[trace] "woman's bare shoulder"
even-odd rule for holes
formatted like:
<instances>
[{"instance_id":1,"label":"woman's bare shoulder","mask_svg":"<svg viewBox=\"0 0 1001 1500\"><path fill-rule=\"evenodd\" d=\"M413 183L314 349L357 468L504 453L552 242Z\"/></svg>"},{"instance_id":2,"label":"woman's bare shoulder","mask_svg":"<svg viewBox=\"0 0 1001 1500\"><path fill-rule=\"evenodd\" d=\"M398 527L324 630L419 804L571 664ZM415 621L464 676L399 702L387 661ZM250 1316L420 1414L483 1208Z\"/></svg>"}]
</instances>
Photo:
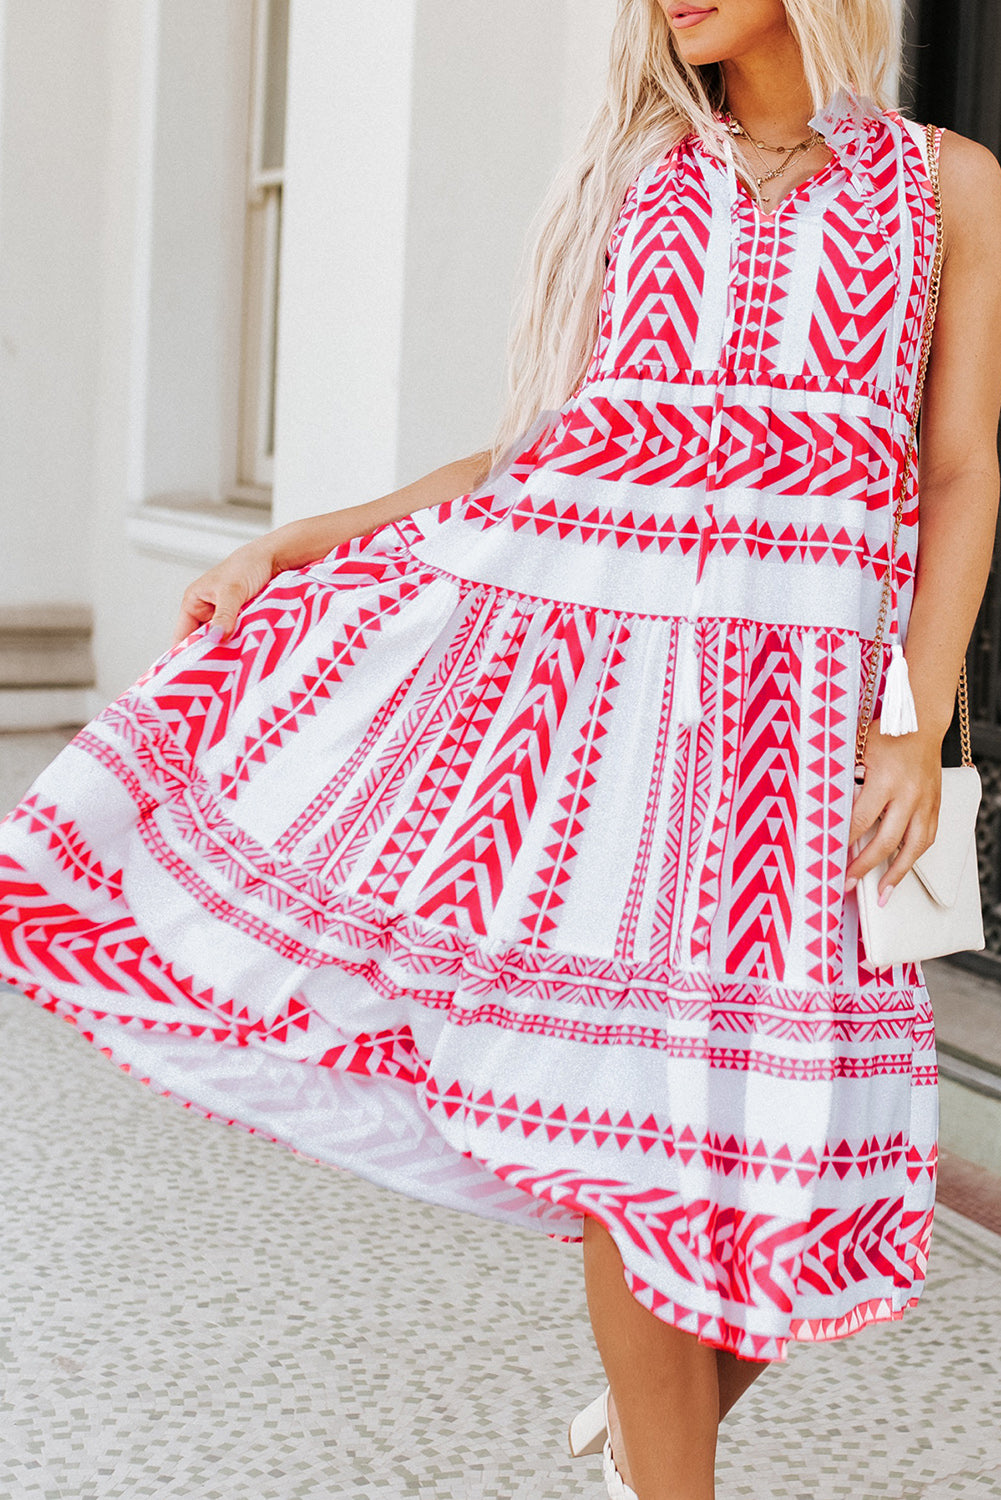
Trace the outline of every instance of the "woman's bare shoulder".
<instances>
[{"instance_id":1,"label":"woman's bare shoulder","mask_svg":"<svg viewBox=\"0 0 1001 1500\"><path fill-rule=\"evenodd\" d=\"M995 263L1001 252L1001 165L989 149L976 141L946 128L941 139L939 163L946 255L970 252L980 255L986 250Z\"/></svg>"}]
</instances>

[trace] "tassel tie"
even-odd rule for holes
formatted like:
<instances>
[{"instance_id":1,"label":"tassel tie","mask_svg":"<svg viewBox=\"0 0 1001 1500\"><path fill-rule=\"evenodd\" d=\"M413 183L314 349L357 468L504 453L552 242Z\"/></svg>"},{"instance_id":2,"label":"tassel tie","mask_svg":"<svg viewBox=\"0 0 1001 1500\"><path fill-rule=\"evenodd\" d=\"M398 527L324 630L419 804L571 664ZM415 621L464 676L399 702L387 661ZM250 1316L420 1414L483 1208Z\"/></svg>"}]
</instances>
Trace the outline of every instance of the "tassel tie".
<instances>
[{"instance_id":1,"label":"tassel tie","mask_svg":"<svg viewBox=\"0 0 1001 1500\"><path fill-rule=\"evenodd\" d=\"M880 718L880 733L897 737L916 731L918 727L915 705L909 679L908 666L899 639L892 644L890 664L887 669Z\"/></svg>"},{"instance_id":2,"label":"tassel tie","mask_svg":"<svg viewBox=\"0 0 1001 1500\"><path fill-rule=\"evenodd\" d=\"M673 712L676 722L685 727L693 728L699 724L703 716L701 693L701 663L695 637L695 625L692 619L684 619L679 626L678 633L673 696Z\"/></svg>"},{"instance_id":3,"label":"tassel tie","mask_svg":"<svg viewBox=\"0 0 1001 1500\"><path fill-rule=\"evenodd\" d=\"M891 658L886 670L879 720L880 733L891 736L902 736L916 731L918 727L916 709L910 682L908 665L900 638L899 607L896 579L896 555L900 513L899 509L895 517L890 546L889 570L884 588L888 596L892 635Z\"/></svg>"}]
</instances>

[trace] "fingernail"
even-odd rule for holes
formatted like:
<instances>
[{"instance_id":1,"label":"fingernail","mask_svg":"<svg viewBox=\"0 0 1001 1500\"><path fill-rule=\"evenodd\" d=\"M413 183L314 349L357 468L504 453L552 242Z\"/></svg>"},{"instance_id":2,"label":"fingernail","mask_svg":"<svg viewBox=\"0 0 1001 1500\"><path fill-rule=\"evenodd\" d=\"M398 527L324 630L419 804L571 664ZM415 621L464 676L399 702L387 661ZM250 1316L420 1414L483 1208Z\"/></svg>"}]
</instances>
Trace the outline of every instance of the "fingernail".
<instances>
[{"instance_id":1,"label":"fingernail","mask_svg":"<svg viewBox=\"0 0 1001 1500\"><path fill-rule=\"evenodd\" d=\"M224 631L222 626L217 624L212 624L207 633L208 639L214 643L218 643L222 641L224 636Z\"/></svg>"},{"instance_id":2,"label":"fingernail","mask_svg":"<svg viewBox=\"0 0 1001 1500\"><path fill-rule=\"evenodd\" d=\"M889 900L893 892L893 887L889 887L880 894L878 900L878 904L881 908L885 906Z\"/></svg>"},{"instance_id":3,"label":"fingernail","mask_svg":"<svg viewBox=\"0 0 1001 1500\"><path fill-rule=\"evenodd\" d=\"M857 878L848 878L845 883L845 894L852 892L855 888L857 884Z\"/></svg>"}]
</instances>

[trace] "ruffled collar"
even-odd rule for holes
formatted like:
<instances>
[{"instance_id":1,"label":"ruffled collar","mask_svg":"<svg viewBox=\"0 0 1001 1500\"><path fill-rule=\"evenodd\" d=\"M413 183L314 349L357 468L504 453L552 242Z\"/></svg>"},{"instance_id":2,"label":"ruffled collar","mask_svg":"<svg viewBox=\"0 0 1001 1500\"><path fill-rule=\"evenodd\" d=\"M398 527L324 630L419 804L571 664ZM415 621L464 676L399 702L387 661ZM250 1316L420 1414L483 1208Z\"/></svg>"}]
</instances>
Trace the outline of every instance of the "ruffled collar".
<instances>
[{"instance_id":1,"label":"ruffled collar","mask_svg":"<svg viewBox=\"0 0 1001 1500\"><path fill-rule=\"evenodd\" d=\"M878 129L884 113L869 96L855 93L841 86L826 105L807 122L822 135L828 148L850 169L857 163L868 143L871 133Z\"/></svg>"}]
</instances>

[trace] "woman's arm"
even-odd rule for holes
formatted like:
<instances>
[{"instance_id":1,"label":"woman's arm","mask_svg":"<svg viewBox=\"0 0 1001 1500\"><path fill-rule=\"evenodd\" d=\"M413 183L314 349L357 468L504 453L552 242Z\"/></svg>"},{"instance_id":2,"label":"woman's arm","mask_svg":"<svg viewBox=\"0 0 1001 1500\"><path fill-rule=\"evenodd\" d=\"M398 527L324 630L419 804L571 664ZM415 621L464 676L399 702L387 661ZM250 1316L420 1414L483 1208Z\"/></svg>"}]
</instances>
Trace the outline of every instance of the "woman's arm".
<instances>
[{"instance_id":1,"label":"woman's arm","mask_svg":"<svg viewBox=\"0 0 1001 1500\"><path fill-rule=\"evenodd\" d=\"M286 524L259 540L273 558L275 572L304 565L324 555L342 542L367 534L381 526L474 490L489 473L489 453L482 452L446 465L396 491L364 504Z\"/></svg>"},{"instance_id":2,"label":"woman's arm","mask_svg":"<svg viewBox=\"0 0 1001 1500\"><path fill-rule=\"evenodd\" d=\"M1001 167L985 147L946 131L941 146L941 186L947 239L938 314L922 407L919 475L920 519L917 576L905 647L918 719L942 740L952 719L958 677L989 575L999 494L997 439L1001 396Z\"/></svg>"},{"instance_id":3,"label":"woman's arm","mask_svg":"<svg viewBox=\"0 0 1001 1500\"><path fill-rule=\"evenodd\" d=\"M194 581L184 593L173 640L176 645L198 626L210 621L217 640L226 639L234 628L239 609L281 571L309 564L350 539L367 534L388 523L479 488L490 469L490 453L483 451L442 467L404 487L365 504L288 523L240 547L224 561Z\"/></svg>"},{"instance_id":4,"label":"woman's arm","mask_svg":"<svg viewBox=\"0 0 1001 1500\"><path fill-rule=\"evenodd\" d=\"M997 438L1001 398L1001 168L986 147L948 131L941 142L940 166L945 250L938 311L922 406L919 460L920 525L916 580L905 650L919 725L917 732L899 737L881 736L875 722L867 751L865 785L856 800L850 836L852 843L882 816L880 832L847 869L852 882L900 849L879 885L884 898L934 839L937 825L942 742L952 718L958 679L990 569L999 492Z\"/></svg>"}]
</instances>

